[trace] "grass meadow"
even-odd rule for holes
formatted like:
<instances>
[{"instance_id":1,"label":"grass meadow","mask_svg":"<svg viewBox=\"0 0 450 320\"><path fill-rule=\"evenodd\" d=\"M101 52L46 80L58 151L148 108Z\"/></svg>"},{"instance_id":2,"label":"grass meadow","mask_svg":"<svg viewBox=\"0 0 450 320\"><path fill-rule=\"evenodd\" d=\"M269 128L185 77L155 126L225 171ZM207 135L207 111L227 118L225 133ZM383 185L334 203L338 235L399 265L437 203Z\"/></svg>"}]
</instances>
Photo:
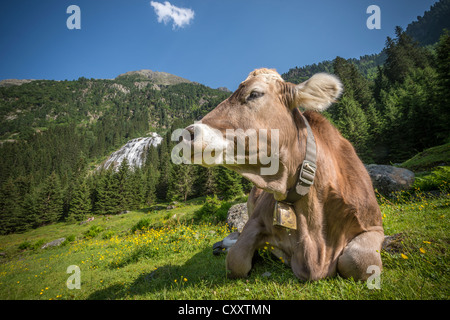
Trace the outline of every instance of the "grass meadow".
<instances>
[{"instance_id":1,"label":"grass meadow","mask_svg":"<svg viewBox=\"0 0 450 320\"><path fill-rule=\"evenodd\" d=\"M262 250L248 279L230 280L226 278L225 255L217 256L212 255L212 245L230 233L224 222L200 222L195 220L195 214L202 206L202 199L190 202L172 210L148 211L135 211L116 216L101 216L84 225L59 223L43 227L21 234L0 236L0 300L35 300L183 299L389 299L450 299L449 239L450 195L446 192L434 197L417 189L414 194L400 195L395 199L379 198L386 235L399 234L388 250L382 250L384 267L381 277L380 289L369 289L367 283L337 277L313 282L300 282L281 261ZM80 289L68 289L67 282L74 284L74 272L67 273L68 266L79 266ZM62 237L67 239L61 246L41 249L41 244Z\"/></svg>"}]
</instances>

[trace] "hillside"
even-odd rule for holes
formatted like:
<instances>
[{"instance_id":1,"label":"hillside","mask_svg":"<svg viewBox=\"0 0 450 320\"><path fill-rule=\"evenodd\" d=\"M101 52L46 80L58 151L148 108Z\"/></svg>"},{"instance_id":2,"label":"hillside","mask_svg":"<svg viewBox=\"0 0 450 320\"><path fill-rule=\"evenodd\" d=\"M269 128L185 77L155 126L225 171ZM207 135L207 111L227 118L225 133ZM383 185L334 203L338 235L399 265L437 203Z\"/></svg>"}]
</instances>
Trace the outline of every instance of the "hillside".
<instances>
[{"instance_id":1,"label":"hillside","mask_svg":"<svg viewBox=\"0 0 450 320\"><path fill-rule=\"evenodd\" d=\"M300 83L307 80L316 73L323 72L334 73L333 65L333 61L329 60L325 60L311 65L307 65L300 67L291 68L287 72L282 74L282 78L286 81L294 83ZM366 78L373 79L376 75L377 67L383 65L385 61L386 57L385 51L378 54L366 55L359 58L354 58L348 59L349 62L355 65L359 72L363 74Z\"/></svg>"},{"instance_id":2,"label":"hillside","mask_svg":"<svg viewBox=\"0 0 450 320\"><path fill-rule=\"evenodd\" d=\"M172 85L156 84L162 81L132 79L126 76L120 76L115 80L98 80L82 78L74 81L61 81L39 80L7 87L0 87L0 141L3 148L3 165L0 175L0 179L2 183L12 174L18 171L30 171L30 164L25 162L32 158L43 159L43 157L50 159L49 167L58 171L67 150L62 153L61 146L71 144L72 148L69 162L73 163L80 151L89 159L104 156L130 139L143 136L150 131L163 132L176 122L190 122L201 117L230 94L223 91L212 89L199 84L183 83ZM36 154L26 156L27 160L21 157L29 152ZM9 153L14 158L14 163L9 162ZM40 150L46 153L39 156L35 153ZM36 145L46 146L44 151ZM174 76L169 79L178 79Z\"/></svg>"},{"instance_id":3,"label":"hillside","mask_svg":"<svg viewBox=\"0 0 450 320\"><path fill-rule=\"evenodd\" d=\"M0 88L0 140L24 137L36 130L45 130L55 124L65 124L72 122L78 125L95 124L100 118L104 119L120 109L126 108L131 118L137 110L145 108L148 113L147 119L151 122L151 126L164 128L171 124L174 117L181 118L197 118L206 110L210 110L214 104L228 95L222 90L214 90L199 84L195 84L185 79L163 72L153 72L148 70L130 72L117 76L116 80L88 79L82 77L75 81L29 80L4 80L4 86Z\"/></svg>"},{"instance_id":4,"label":"hillside","mask_svg":"<svg viewBox=\"0 0 450 320\"><path fill-rule=\"evenodd\" d=\"M182 128L201 118L231 94L221 89L213 89L163 72L137 71L118 76L114 80L81 78L73 81L36 80L16 82L12 85L0 87L0 186L0 234L23 231L67 219L82 219L93 211L112 214L153 203L157 198L165 200L168 194L175 200L178 196L175 176L179 174L178 168L171 170L170 153L173 146L170 136L174 128ZM134 154L139 154L140 170L133 171L127 165L115 173L96 170L111 154L120 159L120 153L112 154L129 141L139 138L140 143L150 141L153 134L159 134L158 142L149 146L137 143L140 148L128 150ZM212 176L198 168L189 168L191 190L188 195L197 195L205 191L204 182L210 180L209 194L213 191ZM235 186L228 179L222 182L226 189ZM236 190L242 192L240 185Z\"/></svg>"},{"instance_id":5,"label":"hillside","mask_svg":"<svg viewBox=\"0 0 450 320\"><path fill-rule=\"evenodd\" d=\"M432 45L438 41L443 29L450 30L450 0L440 0L431 6L422 16L418 16L416 20L410 23L405 30L407 34L422 45Z\"/></svg>"}]
</instances>

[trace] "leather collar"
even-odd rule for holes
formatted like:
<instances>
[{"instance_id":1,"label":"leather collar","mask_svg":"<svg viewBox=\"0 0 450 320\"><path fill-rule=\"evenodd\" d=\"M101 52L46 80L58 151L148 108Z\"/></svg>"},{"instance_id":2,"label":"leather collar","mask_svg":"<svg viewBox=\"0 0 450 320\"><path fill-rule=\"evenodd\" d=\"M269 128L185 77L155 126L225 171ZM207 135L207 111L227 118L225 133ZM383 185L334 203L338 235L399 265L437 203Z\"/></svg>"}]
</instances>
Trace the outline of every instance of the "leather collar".
<instances>
[{"instance_id":1,"label":"leather collar","mask_svg":"<svg viewBox=\"0 0 450 320\"><path fill-rule=\"evenodd\" d=\"M306 149L305 158L302 163L297 170L298 174L297 182L288 192L286 199L282 201L286 203L291 204L299 200L309 192L310 188L313 184L317 167L316 162L317 152L317 148L315 138L309 123L302 113L300 112L301 117L306 125L307 130L306 145Z\"/></svg>"}]
</instances>

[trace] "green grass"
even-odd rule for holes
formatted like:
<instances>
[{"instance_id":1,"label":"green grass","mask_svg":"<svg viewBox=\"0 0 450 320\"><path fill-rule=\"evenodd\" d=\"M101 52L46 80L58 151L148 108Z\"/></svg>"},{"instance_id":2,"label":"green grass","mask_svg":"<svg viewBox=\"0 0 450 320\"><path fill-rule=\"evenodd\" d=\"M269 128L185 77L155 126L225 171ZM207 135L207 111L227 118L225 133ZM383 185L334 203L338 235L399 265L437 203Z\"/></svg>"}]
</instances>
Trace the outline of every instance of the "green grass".
<instances>
[{"instance_id":1,"label":"green grass","mask_svg":"<svg viewBox=\"0 0 450 320\"><path fill-rule=\"evenodd\" d=\"M405 168L411 170L415 172L424 171L429 171L437 166L446 166L450 165L450 143L438 146L427 149L419 153L410 159L402 163L399 167Z\"/></svg>"},{"instance_id":2,"label":"green grass","mask_svg":"<svg viewBox=\"0 0 450 320\"><path fill-rule=\"evenodd\" d=\"M0 252L5 252L7 257L0 257L0 299L235 299L450 299L448 251L450 239L449 234L450 194L442 194L438 197L430 198L422 194L406 195L395 201L380 197L385 233L389 235L402 233L394 251L382 253L384 268L381 278L381 289L368 289L366 282L358 282L338 277L312 282L300 282L286 266L266 252L262 251L248 279L230 280L226 279L225 256L212 256L212 245L226 236L229 232L223 223L195 222L194 218L204 199L194 201L173 210L148 211L144 210L110 217L96 217L94 221L84 225L59 223L23 233L0 237ZM65 273L70 265L80 266L81 289L67 289L66 282L72 274ZM61 237L71 237L63 246L41 250L39 244ZM98 230L90 235L88 230Z\"/></svg>"}]
</instances>

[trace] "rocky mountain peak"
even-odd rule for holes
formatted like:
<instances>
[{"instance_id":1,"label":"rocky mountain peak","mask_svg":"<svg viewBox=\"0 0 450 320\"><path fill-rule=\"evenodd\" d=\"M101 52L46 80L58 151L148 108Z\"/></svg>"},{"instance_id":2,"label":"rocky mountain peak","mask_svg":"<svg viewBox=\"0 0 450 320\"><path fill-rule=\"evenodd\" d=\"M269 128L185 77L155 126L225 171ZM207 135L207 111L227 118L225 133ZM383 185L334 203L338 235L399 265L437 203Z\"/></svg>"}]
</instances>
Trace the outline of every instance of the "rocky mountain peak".
<instances>
[{"instance_id":1,"label":"rocky mountain peak","mask_svg":"<svg viewBox=\"0 0 450 320\"><path fill-rule=\"evenodd\" d=\"M191 81L175 75L169 73L149 70L150 69L144 69L136 71L131 71L118 75L115 79L119 79L123 77L131 77L136 78L140 80L149 80L154 83L160 85L172 85L182 83L191 83Z\"/></svg>"}]
</instances>

